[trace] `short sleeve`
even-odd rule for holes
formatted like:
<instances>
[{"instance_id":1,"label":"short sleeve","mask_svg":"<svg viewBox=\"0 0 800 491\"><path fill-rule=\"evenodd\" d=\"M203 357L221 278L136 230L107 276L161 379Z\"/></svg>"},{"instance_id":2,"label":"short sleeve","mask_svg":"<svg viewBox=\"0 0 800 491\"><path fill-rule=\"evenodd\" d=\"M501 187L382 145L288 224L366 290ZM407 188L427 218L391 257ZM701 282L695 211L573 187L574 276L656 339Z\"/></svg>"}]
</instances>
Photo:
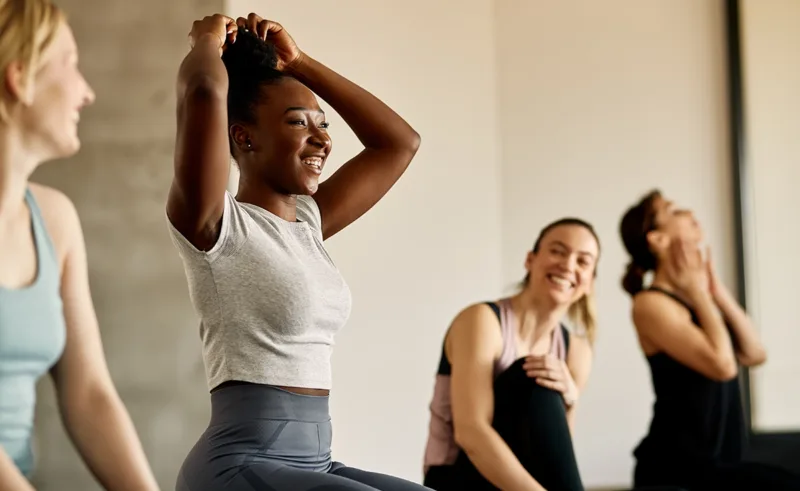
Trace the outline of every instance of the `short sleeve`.
<instances>
[{"instance_id":1,"label":"short sleeve","mask_svg":"<svg viewBox=\"0 0 800 491\"><path fill-rule=\"evenodd\" d=\"M298 195L296 202L296 213L298 219L309 224L311 228L317 232L321 236L322 232L321 225L321 216L319 208L313 197L305 195Z\"/></svg>"},{"instance_id":2,"label":"short sleeve","mask_svg":"<svg viewBox=\"0 0 800 491\"><path fill-rule=\"evenodd\" d=\"M168 228L174 245L178 250L182 257L203 257L211 261L223 256L229 256L235 253L247 239L249 235L249 222L251 218L243 208L230 193L226 191L222 220L221 220L219 237L213 247L207 251L202 251L198 249L178 231L167 217Z\"/></svg>"}]
</instances>

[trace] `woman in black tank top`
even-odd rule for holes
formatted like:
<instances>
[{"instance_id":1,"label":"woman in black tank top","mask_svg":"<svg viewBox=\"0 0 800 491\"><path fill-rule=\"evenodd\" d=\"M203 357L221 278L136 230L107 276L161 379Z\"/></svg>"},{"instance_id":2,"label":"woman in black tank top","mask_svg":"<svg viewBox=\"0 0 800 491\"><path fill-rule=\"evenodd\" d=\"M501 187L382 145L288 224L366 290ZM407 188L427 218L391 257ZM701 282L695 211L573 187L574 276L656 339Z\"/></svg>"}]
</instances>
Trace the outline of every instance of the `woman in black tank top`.
<instances>
[{"instance_id":1,"label":"woman in black tank top","mask_svg":"<svg viewBox=\"0 0 800 491\"><path fill-rule=\"evenodd\" d=\"M704 237L698 223L690 211L677 208L657 191L653 191L626 212L619 226L622 239L631 259L622 285L633 298L633 317L642 349L650 366L656 399L649 432L634 451L636 461L635 486L675 485L690 490L781 490L800 489L800 478L780 468L743 461L746 429L737 374L739 365L756 366L765 362L765 351L751 321L732 295L717 278L708 255L704 258L699 246ZM646 272L654 272L649 288L643 287Z\"/></svg>"}]
</instances>

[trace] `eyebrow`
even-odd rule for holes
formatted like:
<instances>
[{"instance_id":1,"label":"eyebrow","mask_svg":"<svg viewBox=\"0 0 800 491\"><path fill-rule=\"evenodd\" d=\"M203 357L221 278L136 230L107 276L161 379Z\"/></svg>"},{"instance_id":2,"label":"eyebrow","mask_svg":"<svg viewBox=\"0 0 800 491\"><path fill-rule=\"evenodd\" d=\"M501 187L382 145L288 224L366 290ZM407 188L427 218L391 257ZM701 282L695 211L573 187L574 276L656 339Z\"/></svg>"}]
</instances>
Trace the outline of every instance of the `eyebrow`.
<instances>
[{"instance_id":1,"label":"eyebrow","mask_svg":"<svg viewBox=\"0 0 800 491\"><path fill-rule=\"evenodd\" d=\"M302 107L288 107L284 112L284 114L289 112L296 111L305 112L307 111L320 113L324 115L325 114L323 110L321 109L317 109L313 110L308 108Z\"/></svg>"},{"instance_id":2,"label":"eyebrow","mask_svg":"<svg viewBox=\"0 0 800 491\"><path fill-rule=\"evenodd\" d=\"M571 250L571 248L566 244L565 243L558 240L554 240L552 244L558 245L566 249ZM579 251L579 254L587 255L593 258L595 258L594 254L590 252L586 251Z\"/></svg>"}]
</instances>

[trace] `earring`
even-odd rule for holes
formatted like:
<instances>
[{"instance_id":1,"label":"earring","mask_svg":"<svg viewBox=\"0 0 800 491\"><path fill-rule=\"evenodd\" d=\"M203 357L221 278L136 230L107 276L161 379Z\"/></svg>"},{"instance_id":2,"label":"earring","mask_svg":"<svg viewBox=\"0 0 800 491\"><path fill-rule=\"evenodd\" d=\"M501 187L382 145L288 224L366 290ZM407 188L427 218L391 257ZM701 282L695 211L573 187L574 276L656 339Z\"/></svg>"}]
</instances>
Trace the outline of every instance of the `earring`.
<instances>
[{"instance_id":1,"label":"earring","mask_svg":"<svg viewBox=\"0 0 800 491\"><path fill-rule=\"evenodd\" d=\"M248 139L246 143L248 149L252 149L252 144L250 140Z\"/></svg>"}]
</instances>

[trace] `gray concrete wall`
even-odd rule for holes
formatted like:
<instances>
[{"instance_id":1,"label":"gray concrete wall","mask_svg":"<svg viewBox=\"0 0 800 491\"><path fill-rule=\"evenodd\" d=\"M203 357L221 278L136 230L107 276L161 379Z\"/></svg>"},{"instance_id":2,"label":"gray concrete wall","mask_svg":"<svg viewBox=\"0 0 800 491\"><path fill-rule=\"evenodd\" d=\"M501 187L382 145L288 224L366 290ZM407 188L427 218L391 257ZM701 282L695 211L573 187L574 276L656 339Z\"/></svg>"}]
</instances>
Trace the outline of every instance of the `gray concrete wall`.
<instances>
[{"instance_id":1,"label":"gray concrete wall","mask_svg":"<svg viewBox=\"0 0 800 491\"><path fill-rule=\"evenodd\" d=\"M197 321L189 301L182 268L165 229L164 201L171 177L175 126L174 84L178 65L188 49L188 34L193 20L223 10L223 0L56 0L68 13L80 50L80 66L97 94L97 103L84 111L80 128L83 150L73 159L45 164L32 179L62 189L75 203L81 217L87 244L91 285L109 367L117 388L133 419L162 490L173 489L179 465L208 422L208 398L201 359ZM64 432L55 403L50 379L41 382L37 419L38 470L34 483L39 491L90 491L99 489Z\"/></svg>"}]
</instances>

